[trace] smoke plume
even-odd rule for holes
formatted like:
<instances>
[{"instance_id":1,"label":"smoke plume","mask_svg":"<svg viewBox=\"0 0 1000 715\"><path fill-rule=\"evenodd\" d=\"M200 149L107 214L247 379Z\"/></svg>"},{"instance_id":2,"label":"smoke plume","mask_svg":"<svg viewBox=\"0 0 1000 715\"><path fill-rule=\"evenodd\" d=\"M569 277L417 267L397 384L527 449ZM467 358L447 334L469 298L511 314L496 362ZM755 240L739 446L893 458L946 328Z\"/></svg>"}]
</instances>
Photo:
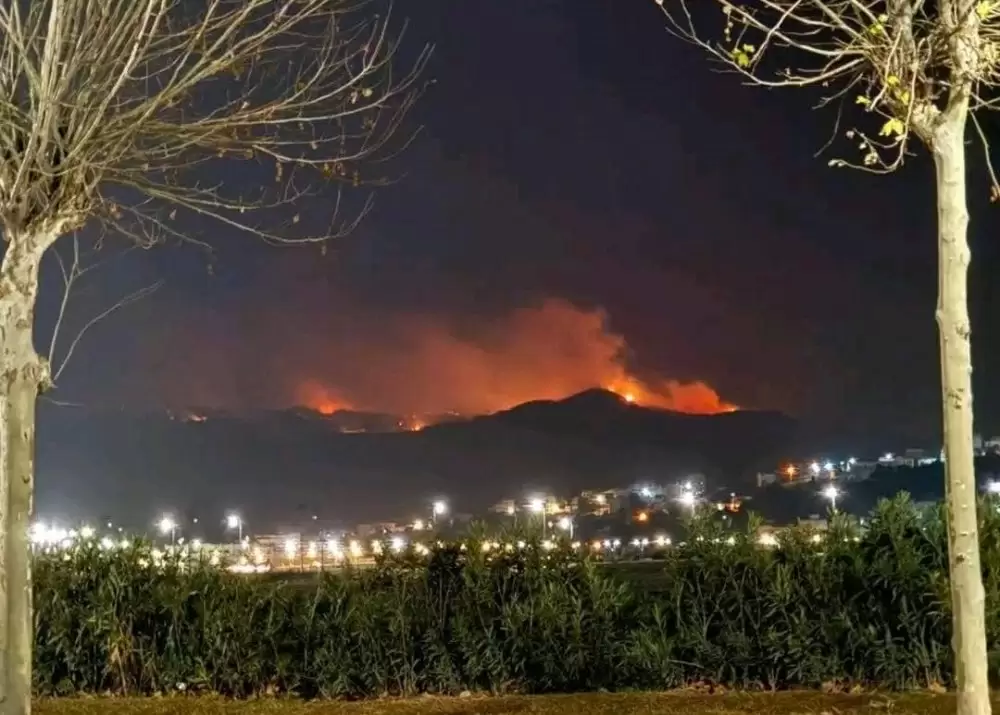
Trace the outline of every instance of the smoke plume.
<instances>
[{"instance_id":1,"label":"smoke plume","mask_svg":"<svg viewBox=\"0 0 1000 715\"><path fill-rule=\"evenodd\" d=\"M354 336L348 341L329 347L311 374L301 375L288 399L292 402L328 413L337 409L352 408L403 414L457 412L464 414L481 414L505 409L531 400L560 399L591 388L608 388L634 403L692 413L717 413L735 409L704 382L681 382L674 380L644 380L629 372L628 347L623 336L609 331L604 311L581 309L565 301L553 299L531 308L522 308L474 329L464 329L429 318L409 318L385 325L379 336Z\"/></svg>"}]
</instances>

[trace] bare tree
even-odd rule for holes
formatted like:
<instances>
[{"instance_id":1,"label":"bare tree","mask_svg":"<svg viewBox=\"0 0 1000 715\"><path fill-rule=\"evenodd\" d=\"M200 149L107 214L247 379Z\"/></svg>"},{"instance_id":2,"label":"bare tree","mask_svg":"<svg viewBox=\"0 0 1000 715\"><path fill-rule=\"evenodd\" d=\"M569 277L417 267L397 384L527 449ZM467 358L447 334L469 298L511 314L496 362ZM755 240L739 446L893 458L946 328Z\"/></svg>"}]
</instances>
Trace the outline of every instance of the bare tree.
<instances>
[{"instance_id":1,"label":"bare tree","mask_svg":"<svg viewBox=\"0 0 1000 715\"><path fill-rule=\"evenodd\" d=\"M902 165L914 144L921 144L931 151L936 169L938 221L939 289L936 317L939 329L954 647L960 714L967 715L989 714L984 604L976 509L977 498L974 469L970 329L967 301L967 277L970 255L967 239L966 160L967 123L971 122L989 163L988 147L976 114L995 107L994 89L1000 77L1000 2L996 0L717 0L695 4L686 0L657 0L673 33L703 48L715 60L751 84L767 87L815 88L822 104L839 104L837 127L859 150L859 155L829 162L834 166L850 166L874 173L888 173ZM719 34L712 40L698 30L709 19L708 9L719 21ZM857 126L842 127L841 121L856 112ZM1000 196L991 166L993 198Z\"/></svg>"},{"instance_id":2,"label":"bare tree","mask_svg":"<svg viewBox=\"0 0 1000 715\"><path fill-rule=\"evenodd\" d=\"M32 511L35 401L52 379L48 362L35 351L32 335L42 258L61 236L96 223L143 243L166 237L193 240L190 219L212 219L220 225L278 244L321 242L349 231L369 208L367 197L353 204L346 190L379 185L385 172L378 164L403 147L397 130L420 90L416 80L428 57L426 48L404 63L387 15L380 15L373 0L0 0L0 224L5 242L0 277L0 713L22 715L30 712L32 620L29 524ZM246 180L227 187L226 165L240 161L257 188L248 191Z\"/></svg>"},{"instance_id":3,"label":"bare tree","mask_svg":"<svg viewBox=\"0 0 1000 715\"><path fill-rule=\"evenodd\" d=\"M80 292L81 284L88 278L113 261L122 257L138 246L132 245L123 250L115 252L104 250L104 236L100 236L89 248L84 245L81 236L77 233L66 237L64 242L68 244L65 251L61 251L57 244L50 249L51 255L57 265L62 283L62 294L49 341L47 363L52 387L56 387L84 337L96 326L119 311L155 293L163 284L162 279L152 282L127 293L93 313L88 319L72 331L66 346L60 350L60 340L63 336L69 317L71 299Z\"/></svg>"}]
</instances>

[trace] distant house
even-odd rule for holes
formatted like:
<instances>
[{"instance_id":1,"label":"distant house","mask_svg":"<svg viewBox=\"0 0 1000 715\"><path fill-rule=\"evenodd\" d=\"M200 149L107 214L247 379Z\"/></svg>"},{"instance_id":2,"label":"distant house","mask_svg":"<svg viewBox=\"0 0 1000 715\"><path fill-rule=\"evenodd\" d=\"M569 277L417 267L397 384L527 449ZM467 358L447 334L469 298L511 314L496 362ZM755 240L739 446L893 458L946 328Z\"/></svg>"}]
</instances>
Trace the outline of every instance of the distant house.
<instances>
[{"instance_id":1,"label":"distant house","mask_svg":"<svg viewBox=\"0 0 1000 715\"><path fill-rule=\"evenodd\" d=\"M630 505L631 489L608 489L606 490L587 490L583 491L571 501L571 510L581 516L591 515L596 516L604 516L627 509Z\"/></svg>"},{"instance_id":2,"label":"distant house","mask_svg":"<svg viewBox=\"0 0 1000 715\"><path fill-rule=\"evenodd\" d=\"M513 516L517 510L517 506L514 499L502 499L491 506L488 510L492 513L502 515Z\"/></svg>"},{"instance_id":3,"label":"distant house","mask_svg":"<svg viewBox=\"0 0 1000 715\"><path fill-rule=\"evenodd\" d=\"M779 475L774 472L757 472L756 479L757 487L760 488L771 485L776 484L780 479Z\"/></svg>"},{"instance_id":4,"label":"distant house","mask_svg":"<svg viewBox=\"0 0 1000 715\"><path fill-rule=\"evenodd\" d=\"M983 441L982 451L987 454L1000 454L1000 437L995 436Z\"/></svg>"},{"instance_id":5,"label":"distant house","mask_svg":"<svg viewBox=\"0 0 1000 715\"><path fill-rule=\"evenodd\" d=\"M355 534L360 538L376 538L404 532L406 527L395 522L378 522L376 523L360 524L355 527Z\"/></svg>"}]
</instances>

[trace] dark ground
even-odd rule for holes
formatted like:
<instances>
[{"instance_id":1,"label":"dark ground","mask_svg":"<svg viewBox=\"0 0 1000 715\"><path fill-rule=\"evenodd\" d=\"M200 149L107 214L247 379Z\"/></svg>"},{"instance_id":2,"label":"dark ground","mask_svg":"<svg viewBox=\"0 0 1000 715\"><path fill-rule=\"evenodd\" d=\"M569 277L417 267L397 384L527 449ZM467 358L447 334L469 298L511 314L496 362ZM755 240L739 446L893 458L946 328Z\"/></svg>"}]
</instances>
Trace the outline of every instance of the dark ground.
<instances>
[{"instance_id":1,"label":"dark ground","mask_svg":"<svg viewBox=\"0 0 1000 715\"><path fill-rule=\"evenodd\" d=\"M386 700L352 703L323 701L307 703L290 700L231 701L208 698L88 699L42 700L35 705L35 715L582 715L943 715L956 711L954 697L947 695L917 694L893 695L829 695L807 692L708 695L689 692L667 694L599 694L523 697L422 698L405 700ZM1000 703L999 698L994 700L994 710Z\"/></svg>"}]
</instances>

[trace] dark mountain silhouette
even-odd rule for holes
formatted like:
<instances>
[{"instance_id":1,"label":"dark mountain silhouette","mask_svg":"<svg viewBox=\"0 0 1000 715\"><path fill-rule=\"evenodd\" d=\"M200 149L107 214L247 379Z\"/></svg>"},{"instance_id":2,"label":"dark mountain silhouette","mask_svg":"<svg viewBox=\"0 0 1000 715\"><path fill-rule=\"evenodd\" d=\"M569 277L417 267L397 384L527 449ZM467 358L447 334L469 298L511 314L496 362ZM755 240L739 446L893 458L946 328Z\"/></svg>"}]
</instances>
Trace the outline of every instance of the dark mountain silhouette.
<instances>
[{"instance_id":1,"label":"dark mountain silhouette","mask_svg":"<svg viewBox=\"0 0 1000 715\"><path fill-rule=\"evenodd\" d=\"M164 511L199 519L207 533L217 527L227 509L239 509L257 532L316 520L329 527L366 520L417 517L436 496L448 496L457 511L478 512L502 497L519 497L536 488L566 494L582 489L624 486L640 481L671 482L699 472L715 486L750 484L755 473L799 452L797 422L779 413L745 411L711 416L681 414L627 404L611 392L590 391L556 402L532 402L492 415L437 424L415 432L399 428L406 420L380 415L339 414L325 416L305 410L266 412L244 416L193 410L185 415L106 413L43 406L40 416L38 470L39 515L43 518L108 518L136 529L145 527ZM362 424L365 433L344 426Z\"/></svg>"}]
</instances>

